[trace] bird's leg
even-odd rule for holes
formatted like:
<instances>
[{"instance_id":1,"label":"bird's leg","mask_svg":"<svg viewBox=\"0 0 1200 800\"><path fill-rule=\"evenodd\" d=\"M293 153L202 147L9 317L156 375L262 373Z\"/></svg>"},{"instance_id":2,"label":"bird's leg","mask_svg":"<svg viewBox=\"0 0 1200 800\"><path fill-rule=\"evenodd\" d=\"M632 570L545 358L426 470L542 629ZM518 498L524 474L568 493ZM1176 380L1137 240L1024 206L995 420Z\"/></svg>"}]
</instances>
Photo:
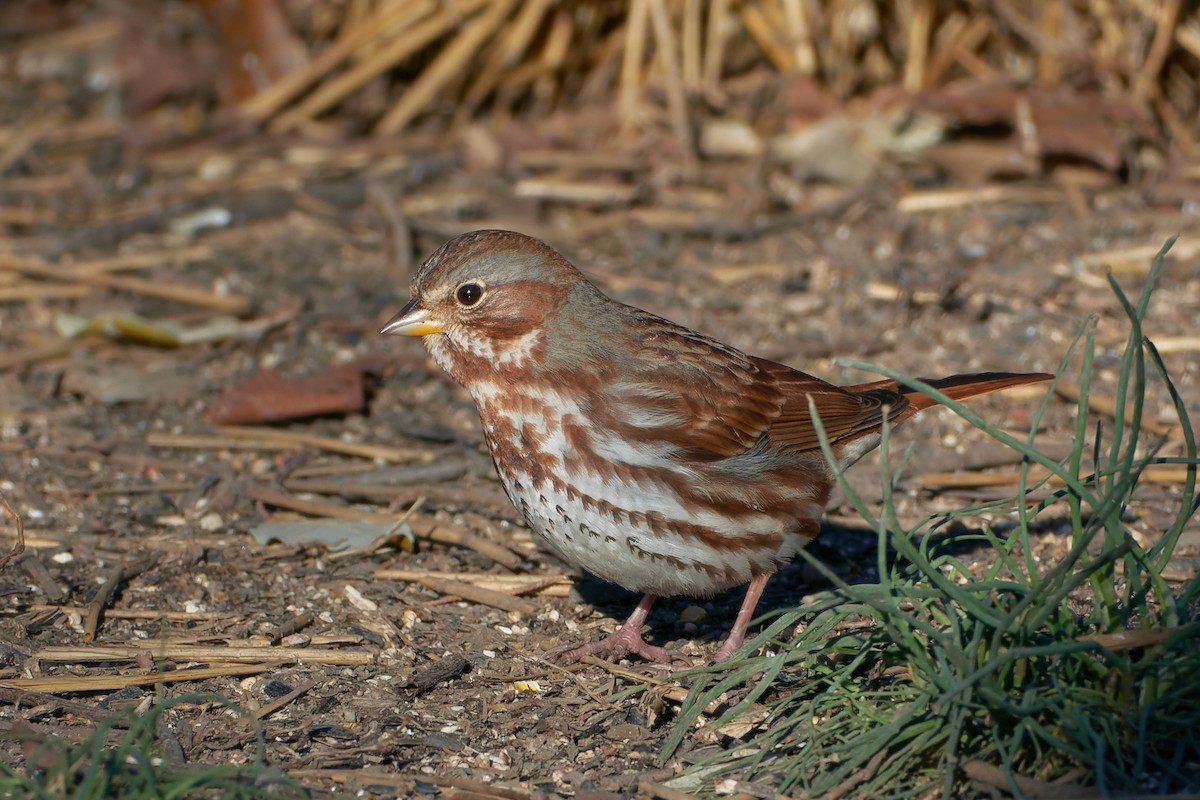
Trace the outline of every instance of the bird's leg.
<instances>
[{"instance_id":1,"label":"bird's leg","mask_svg":"<svg viewBox=\"0 0 1200 800\"><path fill-rule=\"evenodd\" d=\"M658 663L670 663L674 654L666 649L648 644L642 637L641 630L645 623L650 610L657 598L655 594L645 594L631 615L617 632L601 640L582 645L567 652L555 659L560 665L573 663L588 655L602 654L615 660L629 654L637 655L648 661Z\"/></svg>"},{"instance_id":2,"label":"bird's leg","mask_svg":"<svg viewBox=\"0 0 1200 800\"><path fill-rule=\"evenodd\" d=\"M725 660L744 643L747 627L753 617L757 604L770 577L769 573L763 574L754 574L747 588L746 594L730 632L718 651L714 659L714 664Z\"/></svg>"}]
</instances>

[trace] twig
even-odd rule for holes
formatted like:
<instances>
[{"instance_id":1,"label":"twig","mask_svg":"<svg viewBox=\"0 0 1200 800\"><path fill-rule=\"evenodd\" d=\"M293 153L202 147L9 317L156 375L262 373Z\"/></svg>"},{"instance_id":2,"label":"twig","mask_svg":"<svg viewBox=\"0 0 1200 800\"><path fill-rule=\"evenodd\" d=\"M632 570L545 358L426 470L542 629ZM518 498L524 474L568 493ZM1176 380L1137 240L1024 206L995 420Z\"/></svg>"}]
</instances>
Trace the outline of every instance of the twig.
<instances>
[{"instance_id":1,"label":"twig","mask_svg":"<svg viewBox=\"0 0 1200 800\"><path fill-rule=\"evenodd\" d=\"M194 245L180 248L170 248L131 253L74 262L72 266L74 270L84 273L109 273L121 271L146 269L168 264L182 264L192 262L209 260L213 258L212 248L207 245Z\"/></svg>"},{"instance_id":2,"label":"twig","mask_svg":"<svg viewBox=\"0 0 1200 800\"><path fill-rule=\"evenodd\" d=\"M587 696L599 705L605 705L609 702L599 695L590 688L579 674L563 667L544 658L538 658L528 657L529 661L569 677Z\"/></svg>"},{"instance_id":3,"label":"twig","mask_svg":"<svg viewBox=\"0 0 1200 800\"><path fill-rule=\"evenodd\" d=\"M329 554L330 560L340 560L345 558L370 555L399 536L403 537L408 544L410 551L415 548L415 536L411 533L411 529L405 533L401 531L411 517L419 510L426 500L423 495L414 500L404 512L400 515L386 532L378 536L365 546L358 548L354 548L338 553Z\"/></svg>"},{"instance_id":4,"label":"twig","mask_svg":"<svg viewBox=\"0 0 1200 800\"><path fill-rule=\"evenodd\" d=\"M926 71L934 11L934 3L930 0L916 0L907 29L907 44L903 75L903 85L906 91L914 94L926 87Z\"/></svg>"},{"instance_id":5,"label":"twig","mask_svg":"<svg viewBox=\"0 0 1200 800\"><path fill-rule=\"evenodd\" d=\"M1157 92L1158 78L1170 53L1181 9L1181 0L1166 0L1158 6L1158 16L1155 22L1155 34L1141 68L1133 82L1133 91L1137 97L1144 100Z\"/></svg>"},{"instance_id":6,"label":"twig","mask_svg":"<svg viewBox=\"0 0 1200 800\"><path fill-rule=\"evenodd\" d=\"M625 22L625 38L617 100L617 110L623 128L628 129L634 125L638 116L639 96L642 88L641 73L649 15L649 0L632 0Z\"/></svg>"},{"instance_id":7,"label":"twig","mask_svg":"<svg viewBox=\"0 0 1200 800\"><path fill-rule=\"evenodd\" d=\"M476 603L508 611L512 611L533 616L538 610L539 606L532 602L505 593L494 591L472 584L455 580L441 578L423 577L417 581L423 585L441 594L452 595Z\"/></svg>"},{"instance_id":8,"label":"twig","mask_svg":"<svg viewBox=\"0 0 1200 800\"><path fill-rule=\"evenodd\" d=\"M1037 67L1038 85L1049 92L1059 88L1062 78L1062 59L1058 48L1041 48L1038 53ZM1041 29L1046 41L1060 41L1063 35L1062 31L1065 8L1063 2L1047 2L1042 5Z\"/></svg>"},{"instance_id":9,"label":"twig","mask_svg":"<svg viewBox=\"0 0 1200 800\"><path fill-rule=\"evenodd\" d=\"M379 569L373 573L372 578L376 580L390 580L410 582L421 582L426 579L454 580L486 588L492 591L518 596L531 594L566 597L573 582L567 575L479 574L426 570L406 569Z\"/></svg>"},{"instance_id":10,"label":"twig","mask_svg":"<svg viewBox=\"0 0 1200 800\"><path fill-rule=\"evenodd\" d=\"M270 488L260 484L252 484L248 491L251 498L272 505L312 515L371 522L390 525L395 519L392 515L355 509L328 502L302 499ZM469 548L513 570L520 568L522 560L519 555L510 550L472 533L439 526L430 521L414 520L409 524L417 537L444 544L452 544Z\"/></svg>"},{"instance_id":11,"label":"twig","mask_svg":"<svg viewBox=\"0 0 1200 800\"><path fill-rule=\"evenodd\" d=\"M168 671L145 675L111 676L107 675L50 677L0 680L0 688L13 688L49 692L87 692L119 690L131 686L141 686L203 680L221 677L234 677L258 674L279 667L281 663L264 663L260 664L233 664L191 669Z\"/></svg>"},{"instance_id":12,"label":"twig","mask_svg":"<svg viewBox=\"0 0 1200 800\"><path fill-rule=\"evenodd\" d=\"M460 479L468 470L467 463L442 460L416 463L394 468L396 472L376 481L360 483L339 479L306 478L298 477L300 469L284 482L284 487L293 492L330 495L351 499L390 503L409 496L415 491L421 491L417 498L422 497L429 484L443 483ZM341 472L346 472L344 465L339 465ZM373 465L368 465L367 469L378 469Z\"/></svg>"},{"instance_id":13,"label":"twig","mask_svg":"<svg viewBox=\"0 0 1200 800\"><path fill-rule=\"evenodd\" d=\"M493 47L488 62L478 71L478 76L465 94L464 99L459 105L459 113L465 116L473 113L496 87L505 75L506 70L510 70L527 50L551 4L551 0L526 0L512 22L504 26L501 32L505 40Z\"/></svg>"},{"instance_id":14,"label":"twig","mask_svg":"<svg viewBox=\"0 0 1200 800\"><path fill-rule=\"evenodd\" d=\"M153 280L59 267L37 259L0 253L0 268L39 278L69 283L81 283L96 287L123 291L197 306L239 315L250 311L252 303L248 297L232 294L219 294L187 285L161 279Z\"/></svg>"},{"instance_id":15,"label":"twig","mask_svg":"<svg viewBox=\"0 0 1200 800\"><path fill-rule=\"evenodd\" d=\"M935 190L911 192L900 199L895 209L901 213L913 213L939 211L966 206L1005 202L1012 203L1055 203L1063 201L1063 194L1060 190L1001 185L993 185L976 188L945 190Z\"/></svg>"},{"instance_id":16,"label":"twig","mask_svg":"<svg viewBox=\"0 0 1200 800\"><path fill-rule=\"evenodd\" d=\"M118 588L123 581L132 579L151 567L160 558L157 552L135 561L115 565L89 605L85 619L83 637L85 641L93 641L95 637L103 610L113 599Z\"/></svg>"},{"instance_id":17,"label":"twig","mask_svg":"<svg viewBox=\"0 0 1200 800\"><path fill-rule=\"evenodd\" d=\"M1158 353L1187 353L1200 351L1200 335L1181 335L1179 336L1156 336L1152 340Z\"/></svg>"},{"instance_id":18,"label":"twig","mask_svg":"<svg viewBox=\"0 0 1200 800\"><path fill-rule=\"evenodd\" d=\"M187 645L164 640L133 640L127 645L102 645L82 647L56 646L43 648L35 654L42 662L89 663L116 661L134 661L148 652L159 659L237 663L260 661L286 662L295 661L307 663L346 666L360 666L373 663L376 657L371 653L359 650L340 650L292 647Z\"/></svg>"},{"instance_id":19,"label":"twig","mask_svg":"<svg viewBox=\"0 0 1200 800\"><path fill-rule=\"evenodd\" d=\"M793 55L779 42L771 25L764 15L760 4L754 3L740 4L739 10L742 22L747 32L779 72L789 73L794 71Z\"/></svg>"},{"instance_id":20,"label":"twig","mask_svg":"<svg viewBox=\"0 0 1200 800\"><path fill-rule=\"evenodd\" d=\"M25 689L0 686L0 700L16 705L20 704L30 706L52 706L76 717L109 724L117 728L127 728L130 724L128 719L113 715L111 711L93 707L87 704L59 698L51 694Z\"/></svg>"},{"instance_id":21,"label":"twig","mask_svg":"<svg viewBox=\"0 0 1200 800\"><path fill-rule=\"evenodd\" d=\"M19 558L17 562L42 591L51 604L61 603L65 596L61 588L51 575L42 561L33 553L28 553ZM47 606L47 608L55 608L58 606Z\"/></svg>"},{"instance_id":22,"label":"twig","mask_svg":"<svg viewBox=\"0 0 1200 800\"><path fill-rule=\"evenodd\" d=\"M716 88L722 75L724 59L724 50L728 35L726 22L729 0L711 0L709 5L708 22L703 64L703 80L707 88L711 90Z\"/></svg>"},{"instance_id":23,"label":"twig","mask_svg":"<svg viewBox=\"0 0 1200 800\"><path fill-rule=\"evenodd\" d=\"M916 480L925 487L932 489L967 489L994 486L1018 485L1020 477L1019 467L1000 470L964 472L934 472L917 475ZM1186 464L1149 464L1140 473L1140 481L1153 484L1180 484L1187 480L1190 469ZM1040 481L1048 475L1048 470L1038 465L1031 465L1028 469L1027 480L1031 482ZM1047 483L1052 486L1062 486L1064 481L1057 476L1050 476Z\"/></svg>"},{"instance_id":24,"label":"twig","mask_svg":"<svg viewBox=\"0 0 1200 800\"><path fill-rule=\"evenodd\" d=\"M934 53L930 59L925 71L925 87L939 87L943 82L946 74L955 63L960 63L965 59L976 59L975 50L986 40L993 30L994 24L990 17L982 15L974 16L965 21L958 15L951 15L942 26L942 30L934 38L935 43L940 40L944 43Z\"/></svg>"},{"instance_id":25,"label":"twig","mask_svg":"<svg viewBox=\"0 0 1200 800\"><path fill-rule=\"evenodd\" d=\"M281 132L293 130L332 106L338 103L381 73L392 67L453 28L459 18L473 13L485 4L487 0L458 0L452 5L438 4L436 14L406 28L402 34L341 75L326 81L302 102L277 118L271 126L272 130Z\"/></svg>"},{"instance_id":26,"label":"twig","mask_svg":"<svg viewBox=\"0 0 1200 800\"><path fill-rule=\"evenodd\" d=\"M795 63L799 72L805 75L812 75L816 74L818 63L816 49L813 42L811 25L804 4L799 0L783 0L782 4L785 18L789 29L790 39L793 43Z\"/></svg>"},{"instance_id":27,"label":"twig","mask_svg":"<svg viewBox=\"0 0 1200 800\"><path fill-rule=\"evenodd\" d=\"M395 787L407 790L398 794L411 797L413 784L417 782L460 790L456 792L441 792L442 796L459 800L539 800L545 796L539 790L502 786L464 777L450 776L441 777L423 773L402 774L378 768L364 768L356 770L339 769L306 769L289 771L290 776L299 779L314 778L340 784L353 783L362 786L376 786Z\"/></svg>"},{"instance_id":28,"label":"twig","mask_svg":"<svg viewBox=\"0 0 1200 800\"><path fill-rule=\"evenodd\" d=\"M262 440L244 437L191 434L174 434L158 432L151 432L146 436L145 445L153 447L184 449L225 450L255 450L276 451L304 449L304 445L296 441Z\"/></svg>"},{"instance_id":29,"label":"twig","mask_svg":"<svg viewBox=\"0 0 1200 800\"><path fill-rule=\"evenodd\" d=\"M0 570L5 568L25 551L26 543L22 518L11 505L5 497L0 496L0 507L15 520L16 540L9 553L0 558Z\"/></svg>"},{"instance_id":30,"label":"twig","mask_svg":"<svg viewBox=\"0 0 1200 800\"><path fill-rule=\"evenodd\" d=\"M29 347L13 350L9 353L0 353L0 372L17 367L22 367L43 361L48 361L71 353L71 342L53 342L48 344L36 344Z\"/></svg>"},{"instance_id":31,"label":"twig","mask_svg":"<svg viewBox=\"0 0 1200 800\"><path fill-rule=\"evenodd\" d=\"M969 779L1006 792L1012 789L1014 784L1023 796L1037 800L1048 800L1053 797L1065 800L1072 797L1095 797L1097 793L1092 788L1063 786L1030 778L1014 773L1008 773L994 765L978 759L971 759L961 764L962 771ZM1078 793L1071 790L1075 788L1081 789ZM887 754L885 749L881 754Z\"/></svg>"},{"instance_id":32,"label":"twig","mask_svg":"<svg viewBox=\"0 0 1200 800\"><path fill-rule=\"evenodd\" d=\"M48 285L43 283L29 282L6 287L0 288L0 303L7 303L24 302L32 300L43 301L72 300L85 298L93 292L93 287L81 284Z\"/></svg>"},{"instance_id":33,"label":"twig","mask_svg":"<svg viewBox=\"0 0 1200 800\"><path fill-rule=\"evenodd\" d=\"M282 624L271 639L271 644L276 647L282 639L306 628L313 623L315 618L312 612L307 611L293 617Z\"/></svg>"},{"instance_id":34,"label":"twig","mask_svg":"<svg viewBox=\"0 0 1200 800\"><path fill-rule=\"evenodd\" d=\"M238 439L243 438L266 442L274 442L293 445L300 447L312 447L329 452L391 462L422 461L434 459L435 454L429 451L412 448L405 448L376 444L347 442L337 438L304 432L257 426L222 426L217 429L221 434Z\"/></svg>"},{"instance_id":35,"label":"twig","mask_svg":"<svg viewBox=\"0 0 1200 800\"><path fill-rule=\"evenodd\" d=\"M492 0L437 56L421 73L419 77L399 96L399 101L385 114L376 127L376 132L382 136L394 135L406 127L451 80L467 71L467 63L471 56L485 41L496 33L514 5L514 0Z\"/></svg>"},{"instance_id":36,"label":"twig","mask_svg":"<svg viewBox=\"0 0 1200 800\"><path fill-rule=\"evenodd\" d=\"M652 687L661 692L663 697L676 703L682 703L686 698L689 691L685 688L668 684L661 680L601 659L595 656L584 656L579 662L599 667L615 675ZM705 713L719 706L719 701L715 701Z\"/></svg>"},{"instance_id":37,"label":"twig","mask_svg":"<svg viewBox=\"0 0 1200 800\"><path fill-rule=\"evenodd\" d=\"M694 800L694 796L688 793L668 787L663 784L647 780L641 780L638 784L638 797L656 798L658 800Z\"/></svg>"},{"instance_id":38,"label":"twig","mask_svg":"<svg viewBox=\"0 0 1200 800\"><path fill-rule=\"evenodd\" d=\"M548 178L523 178L516 182L513 190L515 196L596 206L627 205L637 197L638 191L637 186L596 181L571 181Z\"/></svg>"},{"instance_id":39,"label":"twig","mask_svg":"<svg viewBox=\"0 0 1200 800\"><path fill-rule=\"evenodd\" d=\"M597 151L593 152L583 152L568 150L533 148L514 153L511 158L512 167L524 170L562 170L585 171L589 170L619 172L634 174L648 170L648 163L638 156L626 153Z\"/></svg>"},{"instance_id":40,"label":"twig","mask_svg":"<svg viewBox=\"0 0 1200 800\"><path fill-rule=\"evenodd\" d=\"M310 86L338 66L342 61L359 52L367 45L396 29L406 29L434 10L433 2L384 4L373 14L340 34L337 39L303 67L275 81L241 103L237 108L238 112L256 119L264 119L273 115Z\"/></svg>"},{"instance_id":41,"label":"twig","mask_svg":"<svg viewBox=\"0 0 1200 800\"><path fill-rule=\"evenodd\" d=\"M257 720L262 720L273 714L313 689L318 683L314 680L308 680L291 691L272 702L254 711L253 718ZM249 718L243 718L243 724L249 725Z\"/></svg>"},{"instance_id":42,"label":"twig","mask_svg":"<svg viewBox=\"0 0 1200 800\"><path fill-rule=\"evenodd\" d=\"M237 618L239 616L232 612L193 612L141 609L107 609L104 616L113 619L148 620L163 620L179 622L200 622L217 621ZM24 607L29 611L36 613L54 611L83 615L87 613L86 608L57 604L34 604Z\"/></svg>"},{"instance_id":43,"label":"twig","mask_svg":"<svg viewBox=\"0 0 1200 800\"><path fill-rule=\"evenodd\" d=\"M413 242L411 229L397 205L396 200L388 190L380 182L371 182L367 188L367 194L378 209L386 225L386 238L389 254L389 267L394 277L401 281L408 280L413 273Z\"/></svg>"},{"instance_id":44,"label":"twig","mask_svg":"<svg viewBox=\"0 0 1200 800\"><path fill-rule=\"evenodd\" d=\"M1080 255L1079 259L1085 266L1095 268L1103 267L1117 274L1146 274L1161 245L1147 244ZM1171 260L1186 261L1200 254L1200 238L1181 239L1172 250L1169 256Z\"/></svg>"},{"instance_id":45,"label":"twig","mask_svg":"<svg viewBox=\"0 0 1200 800\"><path fill-rule=\"evenodd\" d=\"M878 771L890 753L889 749L885 747L877 751L867 764L853 772L833 788L823 793L822 797L831 800L837 800L848 792L861 784L871 780Z\"/></svg>"},{"instance_id":46,"label":"twig","mask_svg":"<svg viewBox=\"0 0 1200 800\"><path fill-rule=\"evenodd\" d=\"M0 151L0 174L23 157L26 152L45 136L59 127L64 117L64 111L60 108L25 124L23 128L7 136L5 145Z\"/></svg>"},{"instance_id":47,"label":"twig","mask_svg":"<svg viewBox=\"0 0 1200 800\"><path fill-rule=\"evenodd\" d=\"M687 113L687 100L680 69L680 65L670 18L663 0L650 0L650 14L655 33L657 48L666 78L667 101L669 117L675 134L684 150L685 160L694 166L695 156L695 145Z\"/></svg>"}]
</instances>

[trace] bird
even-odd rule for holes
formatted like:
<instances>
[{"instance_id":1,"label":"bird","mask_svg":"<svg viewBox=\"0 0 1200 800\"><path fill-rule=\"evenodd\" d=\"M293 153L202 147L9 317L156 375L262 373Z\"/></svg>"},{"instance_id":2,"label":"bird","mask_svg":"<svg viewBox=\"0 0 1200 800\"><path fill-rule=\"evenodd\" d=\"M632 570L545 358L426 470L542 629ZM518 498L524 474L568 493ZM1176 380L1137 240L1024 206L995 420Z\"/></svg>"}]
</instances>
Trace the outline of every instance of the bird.
<instances>
[{"instance_id":1,"label":"bird","mask_svg":"<svg viewBox=\"0 0 1200 800\"><path fill-rule=\"evenodd\" d=\"M656 315L608 297L561 254L542 241L514 231L477 230L450 239L423 262L412 280L409 299L381 333L421 337L432 359L472 396L486 443L505 492L522 515L537 542L570 565L643 595L632 614L616 632L557 655L560 664L595 655L615 660L633 655L654 663L670 663L677 653L647 642L641 632L659 596L704 597L745 583L747 593L714 662L726 660L742 646L768 579L816 536L837 473L822 451L810 407L816 410L839 468L846 468L879 444L884 424L895 425L937 402L891 379L840 387L786 365L755 356ZM955 400L1054 377L1044 373L987 372L925 381Z\"/></svg>"}]
</instances>

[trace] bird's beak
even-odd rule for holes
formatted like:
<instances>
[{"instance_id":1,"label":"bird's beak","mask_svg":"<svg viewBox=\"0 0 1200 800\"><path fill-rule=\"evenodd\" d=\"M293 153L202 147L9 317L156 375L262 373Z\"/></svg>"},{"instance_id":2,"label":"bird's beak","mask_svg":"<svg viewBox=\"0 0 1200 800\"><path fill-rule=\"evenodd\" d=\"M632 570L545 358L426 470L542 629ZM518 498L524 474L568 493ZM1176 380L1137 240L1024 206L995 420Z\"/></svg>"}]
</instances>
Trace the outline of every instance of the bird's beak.
<instances>
[{"instance_id":1,"label":"bird's beak","mask_svg":"<svg viewBox=\"0 0 1200 800\"><path fill-rule=\"evenodd\" d=\"M382 334L390 334L414 336L424 336L443 332L442 324L431 318L430 312L420 306L418 299L414 298L407 303L396 316L387 323L381 331Z\"/></svg>"}]
</instances>

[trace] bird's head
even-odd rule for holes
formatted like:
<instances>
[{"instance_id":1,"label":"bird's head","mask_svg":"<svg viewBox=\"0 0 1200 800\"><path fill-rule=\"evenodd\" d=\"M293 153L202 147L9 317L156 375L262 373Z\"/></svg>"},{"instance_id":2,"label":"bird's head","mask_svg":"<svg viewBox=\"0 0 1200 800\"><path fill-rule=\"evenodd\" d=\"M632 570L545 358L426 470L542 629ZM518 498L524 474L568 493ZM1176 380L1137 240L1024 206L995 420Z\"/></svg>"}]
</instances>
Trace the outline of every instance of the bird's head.
<instances>
[{"instance_id":1,"label":"bird's head","mask_svg":"<svg viewBox=\"0 0 1200 800\"><path fill-rule=\"evenodd\" d=\"M536 239L512 231L482 230L463 234L447 242L425 261L412 282L409 301L381 332L422 337L438 364L459 382L466 384L500 371L526 368L546 348L547 336L572 298L582 287L584 295L594 291L583 276L558 253Z\"/></svg>"}]
</instances>

